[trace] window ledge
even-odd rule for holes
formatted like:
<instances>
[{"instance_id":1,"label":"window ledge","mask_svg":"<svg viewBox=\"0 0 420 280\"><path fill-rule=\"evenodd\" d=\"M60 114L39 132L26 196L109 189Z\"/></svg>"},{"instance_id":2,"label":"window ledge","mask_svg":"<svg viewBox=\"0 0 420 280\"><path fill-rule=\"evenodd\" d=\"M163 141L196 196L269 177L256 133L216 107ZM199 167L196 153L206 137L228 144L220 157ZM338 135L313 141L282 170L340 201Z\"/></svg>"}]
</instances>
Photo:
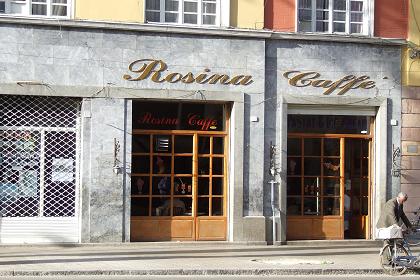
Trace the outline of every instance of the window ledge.
<instances>
[{"instance_id":1,"label":"window ledge","mask_svg":"<svg viewBox=\"0 0 420 280\"><path fill-rule=\"evenodd\" d=\"M266 30L243 29L231 27L205 26L191 26L142 23L128 23L104 21L77 20L65 18L36 18L0 16L0 23L5 24L39 26L53 26L77 28L96 29L121 30L128 31L165 33L186 34L209 36L239 37L248 38L283 40L297 40L346 42L382 45L407 45L406 39L393 39L363 36L334 34L318 34L287 32L280 32L264 29Z\"/></svg>"}]
</instances>

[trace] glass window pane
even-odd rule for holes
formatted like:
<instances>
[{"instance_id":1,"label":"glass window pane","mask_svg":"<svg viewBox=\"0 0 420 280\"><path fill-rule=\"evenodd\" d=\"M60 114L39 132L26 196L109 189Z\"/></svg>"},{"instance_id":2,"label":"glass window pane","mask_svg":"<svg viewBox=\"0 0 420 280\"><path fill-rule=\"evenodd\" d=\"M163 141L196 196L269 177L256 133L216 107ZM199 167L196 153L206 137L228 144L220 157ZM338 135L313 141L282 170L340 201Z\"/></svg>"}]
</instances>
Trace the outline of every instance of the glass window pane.
<instances>
[{"instance_id":1,"label":"glass window pane","mask_svg":"<svg viewBox=\"0 0 420 280\"><path fill-rule=\"evenodd\" d=\"M160 22L160 13L158 12L152 12L146 11L146 21L149 22Z\"/></svg>"},{"instance_id":2,"label":"glass window pane","mask_svg":"<svg viewBox=\"0 0 420 280\"><path fill-rule=\"evenodd\" d=\"M363 25L361 24L353 24L353 22L350 26L350 33L363 33Z\"/></svg>"},{"instance_id":3,"label":"glass window pane","mask_svg":"<svg viewBox=\"0 0 420 280\"><path fill-rule=\"evenodd\" d=\"M175 23L178 22L178 13L165 13L165 22Z\"/></svg>"},{"instance_id":4,"label":"glass window pane","mask_svg":"<svg viewBox=\"0 0 420 280\"><path fill-rule=\"evenodd\" d=\"M351 13L351 22L363 22L363 14L361 13Z\"/></svg>"},{"instance_id":5,"label":"glass window pane","mask_svg":"<svg viewBox=\"0 0 420 280\"><path fill-rule=\"evenodd\" d=\"M47 6L43 4L32 4L32 15L47 15Z\"/></svg>"},{"instance_id":6,"label":"glass window pane","mask_svg":"<svg viewBox=\"0 0 420 280\"><path fill-rule=\"evenodd\" d=\"M169 198L152 198L152 215L155 216L170 216L171 199Z\"/></svg>"},{"instance_id":7,"label":"glass window pane","mask_svg":"<svg viewBox=\"0 0 420 280\"><path fill-rule=\"evenodd\" d=\"M301 154L301 141L303 141L299 138L288 138L287 148L287 152L289 156L300 156Z\"/></svg>"},{"instance_id":8,"label":"glass window pane","mask_svg":"<svg viewBox=\"0 0 420 280\"><path fill-rule=\"evenodd\" d=\"M188 157L182 156L183 157L177 156L174 159L174 173L177 174L192 174L192 168L193 162L192 157Z\"/></svg>"},{"instance_id":9,"label":"glass window pane","mask_svg":"<svg viewBox=\"0 0 420 280\"><path fill-rule=\"evenodd\" d=\"M60 6L54 5L52 6L52 10L51 12L53 16L67 16L67 6Z\"/></svg>"},{"instance_id":10,"label":"glass window pane","mask_svg":"<svg viewBox=\"0 0 420 280\"><path fill-rule=\"evenodd\" d=\"M324 156L340 156L340 139L324 139Z\"/></svg>"},{"instance_id":11,"label":"glass window pane","mask_svg":"<svg viewBox=\"0 0 420 280\"><path fill-rule=\"evenodd\" d=\"M321 208L320 198L314 197L305 197L304 200L304 215L320 215L320 206Z\"/></svg>"},{"instance_id":12,"label":"glass window pane","mask_svg":"<svg viewBox=\"0 0 420 280\"><path fill-rule=\"evenodd\" d=\"M209 195L209 178L207 177L199 177L198 180L198 195Z\"/></svg>"},{"instance_id":13,"label":"glass window pane","mask_svg":"<svg viewBox=\"0 0 420 280\"><path fill-rule=\"evenodd\" d=\"M319 20L328 20L329 16L329 12L327 11L317 11L316 14L316 19Z\"/></svg>"},{"instance_id":14,"label":"glass window pane","mask_svg":"<svg viewBox=\"0 0 420 280\"><path fill-rule=\"evenodd\" d=\"M199 137L198 142L198 153L201 154L209 154L210 152L210 137Z\"/></svg>"},{"instance_id":15,"label":"glass window pane","mask_svg":"<svg viewBox=\"0 0 420 280\"><path fill-rule=\"evenodd\" d=\"M203 24L211 25L215 25L216 23L216 16L206 15L204 15L203 18Z\"/></svg>"},{"instance_id":16,"label":"glass window pane","mask_svg":"<svg viewBox=\"0 0 420 280\"><path fill-rule=\"evenodd\" d=\"M321 159L319 158L304 158L304 175L309 176L320 176L321 174Z\"/></svg>"},{"instance_id":17,"label":"glass window pane","mask_svg":"<svg viewBox=\"0 0 420 280\"><path fill-rule=\"evenodd\" d=\"M177 195L191 195L192 193L192 177L184 177L176 176L174 179L174 194Z\"/></svg>"},{"instance_id":18,"label":"glass window pane","mask_svg":"<svg viewBox=\"0 0 420 280\"><path fill-rule=\"evenodd\" d=\"M302 194L301 185L301 178L289 178L291 177L287 178L287 194L288 196L293 195L300 195Z\"/></svg>"},{"instance_id":19,"label":"glass window pane","mask_svg":"<svg viewBox=\"0 0 420 280\"><path fill-rule=\"evenodd\" d=\"M215 195L224 195L224 178L214 177L212 179L212 194Z\"/></svg>"},{"instance_id":20,"label":"glass window pane","mask_svg":"<svg viewBox=\"0 0 420 280\"><path fill-rule=\"evenodd\" d=\"M154 156L153 159L153 173L156 174L171 174L172 170L171 165L171 156Z\"/></svg>"},{"instance_id":21,"label":"glass window pane","mask_svg":"<svg viewBox=\"0 0 420 280\"><path fill-rule=\"evenodd\" d=\"M362 156L364 157L368 157L369 155L369 141L371 140L361 140L362 152ZM358 156L360 154L359 152Z\"/></svg>"},{"instance_id":22,"label":"glass window pane","mask_svg":"<svg viewBox=\"0 0 420 280\"><path fill-rule=\"evenodd\" d=\"M184 12L189 13L197 13L198 11L198 3L196 2L191 2L185 1L184 4Z\"/></svg>"},{"instance_id":23,"label":"glass window pane","mask_svg":"<svg viewBox=\"0 0 420 280\"><path fill-rule=\"evenodd\" d=\"M304 10L300 9L299 12L299 21L311 21L312 19L312 11L310 10Z\"/></svg>"},{"instance_id":24,"label":"glass window pane","mask_svg":"<svg viewBox=\"0 0 420 280\"><path fill-rule=\"evenodd\" d=\"M149 198L132 198L131 203L131 216L149 216Z\"/></svg>"},{"instance_id":25,"label":"glass window pane","mask_svg":"<svg viewBox=\"0 0 420 280\"><path fill-rule=\"evenodd\" d=\"M180 198L173 198L173 210L172 215L175 216L191 216L192 214L192 198L188 197L182 197Z\"/></svg>"},{"instance_id":26,"label":"glass window pane","mask_svg":"<svg viewBox=\"0 0 420 280\"><path fill-rule=\"evenodd\" d=\"M172 136L170 135L156 135L152 138L154 138L154 144L153 142L154 148L154 152L161 153L167 153L171 152L172 146L171 148Z\"/></svg>"},{"instance_id":27,"label":"glass window pane","mask_svg":"<svg viewBox=\"0 0 420 280\"><path fill-rule=\"evenodd\" d=\"M345 32L345 23L333 23L333 32Z\"/></svg>"},{"instance_id":28,"label":"glass window pane","mask_svg":"<svg viewBox=\"0 0 420 280\"><path fill-rule=\"evenodd\" d=\"M165 0L165 11L170 11L177 12L178 10L178 4L179 6L178 0Z\"/></svg>"},{"instance_id":29,"label":"glass window pane","mask_svg":"<svg viewBox=\"0 0 420 280\"><path fill-rule=\"evenodd\" d=\"M301 215L301 198L299 197L288 197L287 200L287 215Z\"/></svg>"},{"instance_id":30,"label":"glass window pane","mask_svg":"<svg viewBox=\"0 0 420 280\"><path fill-rule=\"evenodd\" d=\"M320 156L321 154L321 139L319 138L305 138L304 141L304 155L307 156Z\"/></svg>"},{"instance_id":31,"label":"glass window pane","mask_svg":"<svg viewBox=\"0 0 420 280\"><path fill-rule=\"evenodd\" d=\"M308 32L312 31L312 24L311 22L307 22L299 21L298 25L300 33L301 32Z\"/></svg>"},{"instance_id":32,"label":"glass window pane","mask_svg":"<svg viewBox=\"0 0 420 280\"><path fill-rule=\"evenodd\" d=\"M323 167L324 165L324 176L340 176L340 159L336 158L324 158Z\"/></svg>"},{"instance_id":33,"label":"glass window pane","mask_svg":"<svg viewBox=\"0 0 420 280\"><path fill-rule=\"evenodd\" d=\"M213 158L212 174L215 175L223 175L224 173L224 158L220 157L217 157Z\"/></svg>"},{"instance_id":34,"label":"glass window pane","mask_svg":"<svg viewBox=\"0 0 420 280\"><path fill-rule=\"evenodd\" d=\"M32 3L47 3L47 0L32 0ZM20 0L16 0L14 1L18 1Z\"/></svg>"},{"instance_id":35,"label":"glass window pane","mask_svg":"<svg viewBox=\"0 0 420 280\"><path fill-rule=\"evenodd\" d=\"M316 24L316 31L319 32L328 32L329 30L329 23L327 22L321 22L317 21Z\"/></svg>"},{"instance_id":36,"label":"glass window pane","mask_svg":"<svg viewBox=\"0 0 420 280\"><path fill-rule=\"evenodd\" d=\"M316 3L316 8L319 9L328 9L329 7L329 0L317 0Z\"/></svg>"},{"instance_id":37,"label":"glass window pane","mask_svg":"<svg viewBox=\"0 0 420 280\"><path fill-rule=\"evenodd\" d=\"M299 8L311 8L312 6L312 0L299 0Z\"/></svg>"},{"instance_id":38,"label":"glass window pane","mask_svg":"<svg viewBox=\"0 0 420 280\"><path fill-rule=\"evenodd\" d=\"M346 10L346 0L334 0L333 5L333 9L336 10Z\"/></svg>"},{"instance_id":39,"label":"glass window pane","mask_svg":"<svg viewBox=\"0 0 420 280\"><path fill-rule=\"evenodd\" d=\"M213 154L224 154L224 138L222 137L214 137L213 140Z\"/></svg>"},{"instance_id":40,"label":"glass window pane","mask_svg":"<svg viewBox=\"0 0 420 280\"><path fill-rule=\"evenodd\" d=\"M212 215L215 216L223 216L223 198L212 198Z\"/></svg>"},{"instance_id":41,"label":"glass window pane","mask_svg":"<svg viewBox=\"0 0 420 280\"><path fill-rule=\"evenodd\" d=\"M195 14L184 14L184 23L195 24L197 24L197 15Z\"/></svg>"},{"instance_id":42,"label":"glass window pane","mask_svg":"<svg viewBox=\"0 0 420 280\"><path fill-rule=\"evenodd\" d=\"M132 142L132 152L135 153L146 153L150 151L150 136L148 135L133 135Z\"/></svg>"},{"instance_id":43,"label":"glass window pane","mask_svg":"<svg viewBox=\"0 0 420 280\"><path fill-rule=\"evenodd\" d=\"M67 4L67 0L52 0L52 3L63 4Z\"/></svg>"},{"instance_id":44,"label":"glass window pane","mask_svg":"<svg viewBox=\"0 0 420 280\"><path fill-rule=\"evenodd\" d=\"M197 216L209 216L209 198L207 197L201 198L203 197L199 197L198 199L197 206Z\"/></svg>"},{"instance_id":45,"label":"glass window pane","mask_svg":"<svg viewBox=\"0 0 420 280\"><path fill-rule=\"evenodd\" d=\"M288 157L287 174L292 176L297 175L301 175L301 158L290 157L289 159Z\"/></svg>"},{"instance_id":46,"label":"glass window pane","mask_svg":"<svg viewBox=\"0 0 420 280\"><path fill-rule=\"evenodd\" d=\"M152 178L152 194L155 195L170 195L171 191L171 178L168 176L158 176Z\"/></svg>"},{"instance_id":47,"label":"glass window pane","mask_svg":"<svg viewBox=\"0 0 420 280\"><path fill-rule=\"evenodd\" d=\"M14 2L10 3L11 8L9 9L11 9L11 13L14 14L23 14L23 11L25 7L25 3L12 3Z\"/></svg>"},{"instance_id":48,"label":"glass window pane","mask_svg":"<svg viewBox=\"0 0 420 280\"><path fill-rule=\"evenodd\" d=\"M134 156L132 160L132 168L131 172L134 173L141 173L145 174L150 172L150 157L148 156Z\"/></svg>"},{"instance_id":49,"label":"glass window pane","mask_svg":"<svg viewBox=\"0 0 420 280\"><path fill-rule=\"evenodd\" d=\"M320 194L320 181L318 181L316 177L309 177L311 178L306 177L305 179L304 177L304 195L307 196L319 196Z\"/></svg>"},{"instance_id":50,"label":"glass window pane","mask_svg":"<svg viewBox=\"0 0 420 280\"><path fill-rule=\"evenodd\" d=\"M323 184L324 190L324 195L329 196L340 196L340 179L330 178L323 178L324 182L324 186Z\"/></svg>"},{"instance_id":51,"label":"glass window pane","mask_svg":"<svg viewBox=\"0 0 420 280\"><path fill-rule=\"evenodd\" d=\"M131 194L136 195L148 195L149 193L149 177L142 176L142 177L133 176L131 179Z\"/></svg>"},{"instance_id":52,"label":"glass window pane","mask_svg":"<svg viewBox=\"0 0 420 280\"><path fill-rule=\"evenodd\" d=\"M368 199L367 197L363 197L361 200L361 214L364 215L368 215Z\"/></svg>"},{"instance_id":53,"label":"glass window pane","mask_svg":"<svg viewBox=\"0 0 420 280\"><path fill-rule=\"evenodd\" d=\"M160 0L146 0L146 10L160 10Z\"/></svg>"},{"instance_id":54,"label":"glass window pane","mask_svg":"<svg viewBox=\"0 0 420 280\"><path fill-rule=\"evenodd\" d=\"M361 1L351 1L351 11L363 11L363 2Z\"/></svg>"},{"instance_id":55,"label":"glass window pane","mask_svg":"<svg viewBox=\"0 0 420 280\"><path fill-rule=\"evenodd\" d=\"M0 2L0 13L5 13L5 2Z\"/></svg>"},{"instance_id":56,"label":"glass window pane","mask_svg":"<svg viewBox=\"0 0 420 280\"><path fill-rule=\"evenodd\" d=\"M353 195L358 196L360 195L360 179L358 178L353 178L351 181L351 190Z\"/></svg>"},{"instance_id":57,"label":"glass window pane","mask_svg":"<svg viewBox=\"0 0 420 280\"><path fill-rule=\"evenodd\" d=\"M340 214L340 198L324 198L323 205L323 215L327 215L326 216L330 215L339 216Z\"/></svg>"},{"instance_id":58,"label":"glass window pane","mask_svg":"<svg viewBox=\"0 0 420 280\"><path fill-rule=\"evenodd\" d=\"M366 196L368 195L368 189L369 191L368 184L368 180L366 179L362 179L361 183L360 187L361 185L361 195Z\"/></svg>"},{"instance_id":59,"label":"glass window pane","mask_svg":"<svg viewBox=\"0 0 420 280\"><path fill-rule=\"evenodd\" d=\"M209 173L209 157L199 157L198 160L198 174L201 175L208 175Z\"/></svg>"},{"instance_id":60,"label":"glass window pane","mask_svg":"<svg viewBox=\"0 0 420 280\"><path fill-rule=\"evenodd\" d=\"M202 8L202 12L205 13L217 14L216 13L216 3L207 3L203 2Z\"/></svg>"},{"instance_id":61,"label":"glass window pane","mask_svg":"<svg viewBox=\"0 0 420 280\"><path fill-rule=\"evenodd\" d=\"M344 12L334 12L333 15L333 20L336 21L345 21L346 19L346 13Z\"/></svg>"},{"instance_id":62,"label":"glass window pane","mask_svg":"<svg viewBox=\"0 0 420 280\"><path fill-rule=\"evenodd\" d=\"M176 153L192 153L193 151L193 136L191 135L178 135L180 136L175 136L174 151Z\"/></svg>"},{"instance_id":63,"label":"glass window pane","mask_svg":"<svg viewBox=\"0 0 420 280\"><path fill-rule=\"evenodd\" d=\"M369 162L367 158L363 159L362 160L362 176L368 176L369 168Z\"/></svg>"}]
</instances>

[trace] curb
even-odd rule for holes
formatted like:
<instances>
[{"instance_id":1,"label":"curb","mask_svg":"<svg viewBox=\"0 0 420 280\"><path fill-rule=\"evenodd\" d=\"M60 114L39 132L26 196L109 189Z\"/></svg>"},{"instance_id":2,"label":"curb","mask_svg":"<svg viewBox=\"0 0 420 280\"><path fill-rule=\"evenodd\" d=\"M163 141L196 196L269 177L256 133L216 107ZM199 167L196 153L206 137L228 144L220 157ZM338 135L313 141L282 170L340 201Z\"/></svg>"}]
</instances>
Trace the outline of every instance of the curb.
<instances>
[{"instance_id":1,"label":"curb","mask_svg":"<svg viewBox=\"0 0 420 280\"><path fill-rule=\"evenodd\" d=\"M159 276L168 275L174 276L177 275L253 275L267 276L274 275L330 275L373 274L384 274L383 269L323 269L318 269L222 269L196 270L192 269L150 270L96 270L60 271L0 271L0 276L58 276L81 275L85 276L104 275L119 275L123 276L136 275L140 276L151 275Z\"/></svg>"}]
</instances>

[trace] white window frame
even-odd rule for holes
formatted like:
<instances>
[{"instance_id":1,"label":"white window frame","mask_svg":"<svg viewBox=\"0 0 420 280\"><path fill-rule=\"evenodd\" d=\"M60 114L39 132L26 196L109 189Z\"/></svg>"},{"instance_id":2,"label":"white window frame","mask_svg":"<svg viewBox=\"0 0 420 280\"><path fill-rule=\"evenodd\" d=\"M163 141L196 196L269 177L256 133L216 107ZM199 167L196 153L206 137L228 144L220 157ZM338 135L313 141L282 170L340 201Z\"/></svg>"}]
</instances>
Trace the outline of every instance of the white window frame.
<instances>
[{"instance_id":1,"label":"white window frame","mask_svg":"<svg viewBox=\"0 0 420 280\"><path fill-rule=\"evenodd\" d=\"M216 27L225 26L229 26L229 10L230 0L216 0L215 24L203 24L203 16L207 14L203 14L202 9L203 2L206 2L206 0L179 0L177 15L178 13L178 18L177 22L165 22L165 0L160 0L160 10L146 10L146 0L144 2L144 13L145 23L157 24L176 25L195 26ZM198 7L197 12L197 24L184 23L184 1L197 2ZM146 16L146 11L152 11L160 13L160 22L151 21L147 21ZM196 14L189 12L185 14Z\"/></svg>"},{"instance_id":2,"label":"white window frame","mask_svg":"<svg viewBox=\"0 0 420 280\"><path fill-rule=\"evenodd\" d=\"M338 22L333 20L333 4L334 0L329 0L329 4L328 13L329 11L328 25L329 27L327 32L316 31L316 10L316 0L311 0L311 31L303 31L299 30L299 11L300 9L299 4L300 0L296 0L295 3L296 4L295 15L296 20L295 25L296 26L295 31L297 32L310 33L331 34L356 35L371 36L373 32L373 0L358 0L363 2L363 12L362 33L350 33L350 28L351 24L350 19L350 5L352 0L346 0L346 11L345 28L345 32L333 32L333 22ZM357 21L353 23L358 23Z\"/></svg>"},{"instance_id":3,"label":"white window frame","mask_svg":"<svg viewBox=\"0 0 420 280\"><path fill-rule=\"evenodd\" d=\"M48 18L52 18L67 19L71 18L73 12L74 0L67 0L67 4L57 3L53 3L53 0L48 0L44 3L38 2L40 0L0 0L0 2L5 2L5 13L1 13L0 16L4 16L11 17L9 16L18 17L25 17ZM43 4L47 6L47 15L32 15L31 10L32 12L32 4ZM67 6L67 16L62 16L52 15L52 6ZM12 4L18 4L22 5L22 13L12 13L11 8Z\"/></svg>"}]
</instances>

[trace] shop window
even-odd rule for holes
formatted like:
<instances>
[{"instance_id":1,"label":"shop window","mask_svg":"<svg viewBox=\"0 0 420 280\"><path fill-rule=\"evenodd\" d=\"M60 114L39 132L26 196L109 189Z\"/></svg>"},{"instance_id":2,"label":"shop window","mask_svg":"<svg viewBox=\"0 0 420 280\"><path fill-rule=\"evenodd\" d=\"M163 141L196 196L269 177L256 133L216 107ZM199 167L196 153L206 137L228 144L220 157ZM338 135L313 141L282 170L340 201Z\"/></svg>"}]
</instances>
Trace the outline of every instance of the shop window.
<instances>
[{"instance_id":1,"label":"shop window","mask_svg":"<svg viewBox=\"0 0 420 280\"><path fill-rule=\"evenodd\" d=\"M206 25L215 26L220 25L220 0L146 0L145 13L146 22L155 23L189 24L196 25Z\"/></svg>"},{"instance_id":2,"label":"shop window","mask_svg":"<svg viewBox=\"0 0 420 280\"><path fill-rule=\"evenodd\" d=\"M70 15L71 0L4 0L0 2L0 13L2 14L23 16L50 17L69 17Z\"/></svg>"},{"instance_id":3,"label":"shop window","mask_svg":"<svg viewBox=\"0 0 420 280\"><path fill-rule=\"evenodd\" d=\"M227 136L225 119L226 105L218 104L151 102L141 102L133 101L133 123L131 178L131 216L151 216L155 218L177 216L225 216L226 176L226 140Z\"/></svg>"},{"instance_id":4,"label":"shop window","mask_svg":"<svg viewBox=\"0 0 420 280\"><path fill-rule=\"evenodd\" d=\"M357 34L368 35L368 30L367 26L368 20L367 12L368 10L367 6L370 0L298 0L298 32L305 32L337 33L350 34Z\"/></svg>"}]
</instances>

